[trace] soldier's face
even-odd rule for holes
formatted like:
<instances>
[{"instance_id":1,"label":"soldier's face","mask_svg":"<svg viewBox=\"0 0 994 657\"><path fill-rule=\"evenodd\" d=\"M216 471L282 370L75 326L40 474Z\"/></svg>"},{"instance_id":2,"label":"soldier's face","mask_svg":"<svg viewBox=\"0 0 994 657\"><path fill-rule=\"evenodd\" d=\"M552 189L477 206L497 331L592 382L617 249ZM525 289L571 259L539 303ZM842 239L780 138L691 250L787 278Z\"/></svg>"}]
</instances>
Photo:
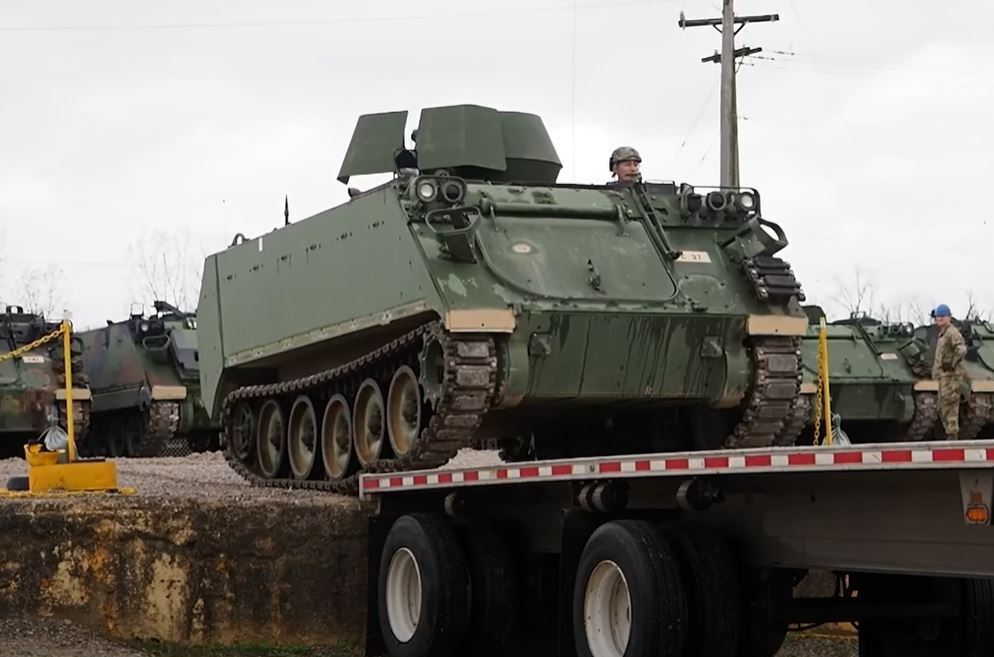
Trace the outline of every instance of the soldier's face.
<instances>
[{"instance_id":1,"label":"soldier's face","mask_svg":"<svg viewBox=\"0 0 994 657\"><path fill-rule=\"evenodd\" d=\"M639 173L639 162L635 160L623 160L615 163L614 171L619 181L629 183L634 182L637 180Z\"/></svg>"},{"instance_id":2,"label":"soldier's face","mask_svg":"<svg viewBox=\"0 0 994 657\"><path fill-rule=\"evenodd\" d=\"M951 318L948 316L936 316L935 321L936 325L940 327L946 327L950 322Z\"/></svg>"}]
</instances>

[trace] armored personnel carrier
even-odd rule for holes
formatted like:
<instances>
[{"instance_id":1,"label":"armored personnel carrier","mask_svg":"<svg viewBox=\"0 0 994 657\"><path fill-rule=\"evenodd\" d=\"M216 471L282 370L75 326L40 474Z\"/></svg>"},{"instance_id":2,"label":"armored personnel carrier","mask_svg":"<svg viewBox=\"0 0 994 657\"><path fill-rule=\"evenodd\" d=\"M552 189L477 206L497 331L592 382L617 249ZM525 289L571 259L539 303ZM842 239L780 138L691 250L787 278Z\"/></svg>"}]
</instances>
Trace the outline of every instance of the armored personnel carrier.
<instances>
[{"instance_id":1,"label":"armored personnel carrier","mask_svg":"<svg viewBox=\"0 0 994 657\"><path fill-rule=\"evenodd\" d=\"M994 438L994 327L988 322L977 319L953 320L966 342L967 350L964 365L969 383L969 394L964 394L965 402L961 405L959 439ZM917 340L923 346L917 352L916 364L923 371L931 372L938 332L935 325L918 327L915 332ZM937 431L942 431L941 423L937 423Z\"/></svg>"},{"instance_id":2,"label":"armored personnel carrier","mask_svg":"<svg viewBox=\"0 0 994 657\"><path fill-rule=\"evenodd\" d=\"M697 189L685 184L642 182L629 186L558 184L561 163L539 116L470 105L423 109L411 148L405 147L406 111L366 115L359 118L338 177L345 184L355 175L393 173L393 180L367 190L349 189L349 202L249 240L238 234L229 248L206 258L198 311L202 385L206 405L222 424L228 464L259 485L354 491L357 471L380 472L439 466L463 447L494 441L509 459L536 452L546 455L622 453L650 448L741 448L771 445L794 411L800 384L799 340L807 328L801 288L788 264L774 255L788 245L783 230L762 217L760 195L753 189Z\"/></svg>"},{"instance_id":3,"label":"armored personnel carrier","mask_svg":"<svg viewBox=\"0 0 994 657\"><path fill-rule=\"evenodd\" d=\"M909 323L885 323L861 313L842 320L828 322L826 328L829 362L829 373L833 413L841 417L843 430L853 443L907 440L923 440L931 436L937 419L937 383L930 378L930 369L922 366L927 346L916 337L914 325ZM803 370L802 395L792 420L778 439L783 444L811 444L818 377L820 320L826 316L819 306L805 306L810 323L800 348Z\"/></svg>"},{"instance_id":4,"label":"armored personnel carrier","mask_svg":"<svg viewBox=\"0 0 994 657\"><path fill-rule=\"evenodd\" d=\"M90 379L93 397L93 440L87 445L89 454L119 457L141 457L183 454L217 448L219 431L212 424L200 397L199 366L195 314L184 312L163 301L154 301L154 314L146 317L143 312L132 313L128 320L117 322L108 321L105 327L82 332L80 336L84 345L84 366Z\"/></svg>"},{"instance_id":5,"label":"armored personnel carrier","mask_svg":"<svg viewBox=\"0 0 994 657\"><path fill-rule=\"evenodd\" d=\"M66 380L62 336L55 338L16 356L10 354L33 343L57 330L60 324L47 321L42 314L27 312L20 306L6 306L0 318L0 451L4 457L23 454L23 444L38 439L45 430L54 424L66 429ZM70 341L70 359L72 370L72 403L75 441L86 442L90 420L90 392L81 359L82 345L79 337L74 335Z\"/></svg>"}]
</instances>

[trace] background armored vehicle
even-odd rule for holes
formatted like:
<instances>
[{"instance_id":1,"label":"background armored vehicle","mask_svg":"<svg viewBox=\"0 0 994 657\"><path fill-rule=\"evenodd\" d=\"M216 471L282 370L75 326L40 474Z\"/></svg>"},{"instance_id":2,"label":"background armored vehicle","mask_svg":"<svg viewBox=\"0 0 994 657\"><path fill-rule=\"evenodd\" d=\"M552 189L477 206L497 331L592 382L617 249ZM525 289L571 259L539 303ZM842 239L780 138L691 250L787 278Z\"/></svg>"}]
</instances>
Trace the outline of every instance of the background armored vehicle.
<instances>
[{"instance_id":1,"label":"background armored vehicle","mask_svg":"<svg viewBox=\"0 0 994 657\"><path fill-rule=\"evenodd\" d=\"M213 428L200 396L198 351L195 314L183 312L163 301L154 301L155 313L148 317L141 313L133 314L124 322L107 322L107 326L80 333L84 346L84 366L89 377L93 396L93 439L85 448L88 453L115 456L132 456L178 455L216 447L218 432Z\"/></svg>"},{"instance_id":2,"label":"background armored vehicle","mask_svg":"<svg viewBox=\"0 0 994 657\"><path fill-rule=\"evenodd\" d=\"M202 382L206 404L223 424L228 462L246 478L267 485L354 491L356 469L378 471L437 466L468 445L494 439L509 459L536 452L549 455L621 453L652 448L752 447L771 444L793 411L800 385L799 340L807 327L801 289L787 263L773 256L787 245L781 228L763 219L756 190L697 190L687 185L643 183L628 186L556 184L561 164L539 116L467 105L424 109L413 137L417 150L404 149L406 111L361 116L338 177L394 172L394 179L367 191L350 190L350 202L251 240L237 236L231 247L206 259L198 311Z\"/></svg>"},{"instance_id":3,"label":"background armored vehicle","mask_svg":"<svg viewBox=\"0 0 994 657\"><path fill-rule=\"evenodd\" d=\"M58 329L60 324L46 321L43 315L24 311L21 306L7 306L0 318L0 452L5 456L22 455L25 442L36 439L55 421L65 430L65 374L63 344L61 335L17 357L7 357L10 353L34 342ZM90 394L81 358L82 344L78 336L71 336L72 386L75 440L86 441L90 420Z\"/></svg>"},{"instance_id":4,"label":"background armored vehicle","mask_svg":"<svg viewBox=\"0 0 994 657\"><path fill-rule=\"evenodd\" d=\"M925 345L916 339L914 325L909 323L885 323L862 314L853 314L847 319L826 323L832 412L841 416L841 427L853 443L906 440L923 440L931 436L937 419L937 384L930 380L930 373L917 364L925 350ZM820 321L825 315L819 306L805 306L810 323L801 345L803 371L802 396L796 408L794 417L778 440L786 444L812 443L817 386Z\"/></svg>"},{"instance_id":5,"label":"background armored vehicle","mask_svg":"<svg viewBox=\"0 0 994 657\"><path fill-rule=\"evenodd\" d=\"M994 327L988 322L977 319L953 320L966 341L967 349L964 365L969 381L969 395L964 394L965 402L961 407L959 440L967 440L977 438L994 438L994 363ZM916 337L923 346L915 360L922 371L931 372L937 338L937 328L934 324L916 329ZM942 432L941 423L937 423L937 431Z\"/></svg>"}]
</instances>

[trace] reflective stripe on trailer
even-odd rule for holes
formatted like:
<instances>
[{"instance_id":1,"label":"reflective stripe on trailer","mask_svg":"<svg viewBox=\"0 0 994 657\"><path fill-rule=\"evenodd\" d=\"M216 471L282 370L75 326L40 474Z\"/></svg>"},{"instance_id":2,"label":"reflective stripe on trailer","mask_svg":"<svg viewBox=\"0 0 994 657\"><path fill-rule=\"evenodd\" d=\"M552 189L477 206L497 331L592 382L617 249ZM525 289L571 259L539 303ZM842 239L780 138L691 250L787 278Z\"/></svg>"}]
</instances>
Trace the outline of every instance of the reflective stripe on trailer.
<instances>
[{"instance_id":1,"label":"reflective stripe on trailer","mask_svg":"<svg viewBox=\"0 0 994 657\"><path fill-rule=\"evenodd\" d=\"M830 447L771 448L729 451L669 453L526 462L479 467L425 470L390 474L366 474L360 476L360 494L364 496L373 494L428 489L503 484L518 482L579 480L618 478L684 476L690 474L727 474L830 471L916 470L994 467L994 441L963 441L951 442L874 444L840 448Z\"/></svg>"}]
</instances>

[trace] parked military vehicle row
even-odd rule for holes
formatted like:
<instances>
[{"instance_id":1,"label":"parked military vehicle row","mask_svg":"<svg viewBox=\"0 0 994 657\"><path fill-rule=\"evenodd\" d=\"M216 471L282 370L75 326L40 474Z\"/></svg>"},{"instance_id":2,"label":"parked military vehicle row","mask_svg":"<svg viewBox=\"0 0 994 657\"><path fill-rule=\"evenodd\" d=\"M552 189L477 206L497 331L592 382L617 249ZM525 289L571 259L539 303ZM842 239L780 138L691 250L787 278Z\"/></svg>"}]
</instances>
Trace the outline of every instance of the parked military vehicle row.
<instances>
[{"instance_id":1,"label":"parked military vehicle row","mask_svg":"<svg viewBox=\"0 0 994 657\"><path fill-rule=\"evenodd\" d=\"M81 454L121 457L177 455L217 448L219 434L200 398L196 318L164 302L155 301L155 313L147 317L141 312L133 313L126 321L108 322L106 327L76 333L71 337L74 423L74 436ZM65 427L65 379L61 340L51 340L15 357L6 356L57 330L59 324L46 321L41 314L25 312L22 307L8 306L0 321L0 451L7 456L22 455L24 442L35 440L51 426Z\"/></svg>"},{"instance_id":2,"label":"parked military vehicle row","mask_svg":"<svg viewBox=\"0 0 994 657\"><path fill-rule=\"evenodd\" d=\"M83 453L119 457L177 455L217 448L218 433L201 401L199 379L199 360L195 314L185 312L163 301L155 301L153 314L133 313L127 320L116 322L108 321L106 327L81 332L84 367L89 376L92 393L93 437L83 445Z\"/></svg>"}]
</instances>

